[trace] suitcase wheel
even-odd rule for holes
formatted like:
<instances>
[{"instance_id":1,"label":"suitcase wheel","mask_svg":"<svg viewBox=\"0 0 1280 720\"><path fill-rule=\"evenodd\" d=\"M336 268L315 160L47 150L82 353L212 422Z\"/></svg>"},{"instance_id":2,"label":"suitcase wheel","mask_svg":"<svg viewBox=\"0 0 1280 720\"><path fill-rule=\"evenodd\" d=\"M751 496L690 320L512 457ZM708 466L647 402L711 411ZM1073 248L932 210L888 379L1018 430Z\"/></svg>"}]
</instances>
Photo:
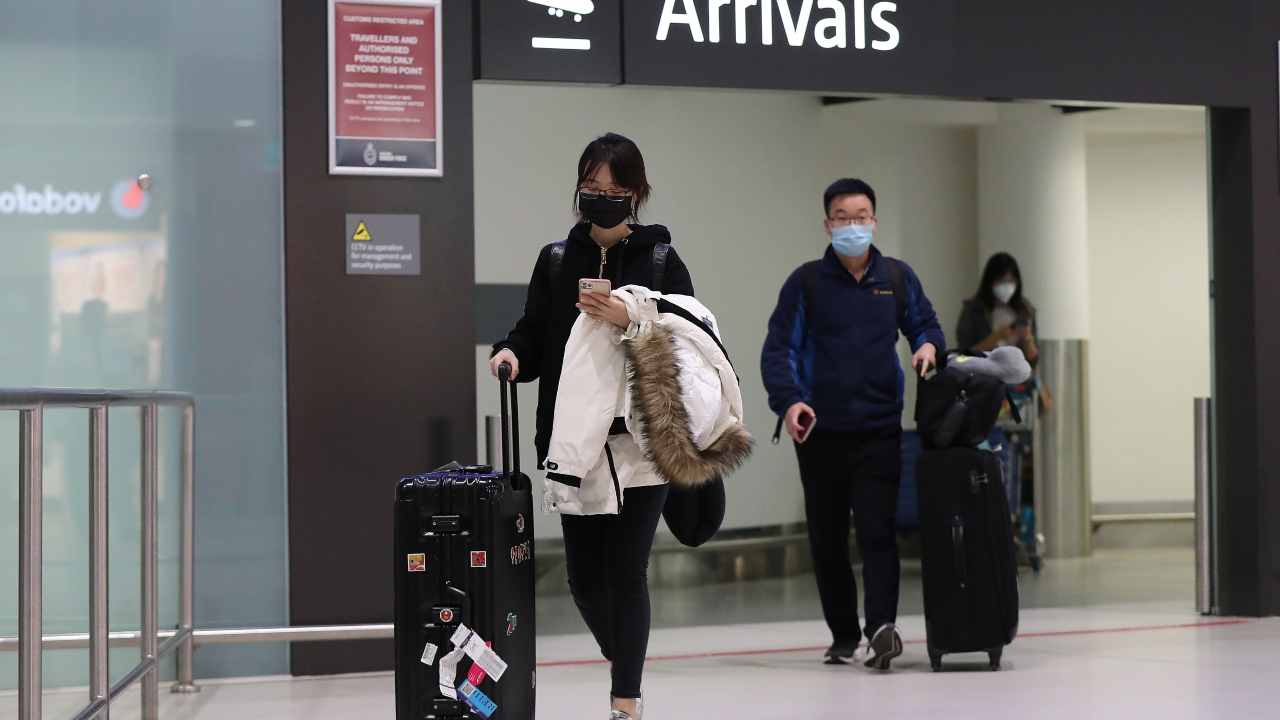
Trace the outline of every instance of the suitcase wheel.
<instances>
[{"instance_id":1,"label":"suitcase wheel","mask_svg":"<svg viewBox=\"0 0 1280 720\"><path fill-rule=\"evenodd\" d=\"M994 672L998 672L1001 668L1001 662L1003 650L1002 647L989 651L990 669Z\"/></svg>"}]
</instances>

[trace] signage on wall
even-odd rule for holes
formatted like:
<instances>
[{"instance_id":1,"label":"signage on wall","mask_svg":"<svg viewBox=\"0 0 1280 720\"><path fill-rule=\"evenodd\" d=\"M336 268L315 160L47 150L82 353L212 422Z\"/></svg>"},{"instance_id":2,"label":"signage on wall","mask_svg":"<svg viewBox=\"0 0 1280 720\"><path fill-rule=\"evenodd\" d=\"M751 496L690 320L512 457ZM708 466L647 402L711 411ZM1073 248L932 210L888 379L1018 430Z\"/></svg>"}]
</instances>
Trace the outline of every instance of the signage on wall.
<instances>
[{"instance_id":1,"label":"signage on wall","mask_svg":"<svg viewBox=\"0 0 1280 720\"><path fill-rule=\"evenodd\" d=\"M480 55L477 71L477 79L523 81L543 81L617 84L622 82L621 0L475 0L478 10L478 32Z\"/></svg>"},{"instance_id":2,"label":"signage on wall","mask_svg":"<svg viewBox=\"0 0 1280 720\"><path fill-rule=\"evenodd\" d=\"M104 193L100 190L61 190L50 184L32 187L20 182L0 191L0 215L40 216L49 217L72 216L95 216L103 207ZM124 179L114 183L109 192L109 205L115 216L125 220L134 220L145 216L150 207L150 195L133 179Z\"/></svg>"},{"instance_id":3,"label":"signage on wall","mask_svg":"<svg viewBox=\"0 0 1280 720\"><path fill-rule=\"evenodd\" d=\"M331 174L349 175L442 176L442 18L439 0L329 0L329 146Z\"/></svg>"},{"instance_id":4,"label":"signage on wall","mask_svg":"<svg viewBox=\"0 0 1280 720\"><path fill-rule=\"evenodd\" d=\"M24 178L7 181L0 179L0 226L49 229L124 230L152 230L157 226L160 216L151 193L143 190L134 178L121 178L99 183L82 180L74 184L35 180Z\"/></svg>"},{"instance_id":5,"label":"signage on wall","mask_svg":"<svg viewBox=\"0 0 1280 720\"><path fill-rule=\"evenodd\" d=\"M347 214L345 226L346 270L348 275L421 275L421 255L420 216L415 214Z\"/></svg>"}]
</instances>

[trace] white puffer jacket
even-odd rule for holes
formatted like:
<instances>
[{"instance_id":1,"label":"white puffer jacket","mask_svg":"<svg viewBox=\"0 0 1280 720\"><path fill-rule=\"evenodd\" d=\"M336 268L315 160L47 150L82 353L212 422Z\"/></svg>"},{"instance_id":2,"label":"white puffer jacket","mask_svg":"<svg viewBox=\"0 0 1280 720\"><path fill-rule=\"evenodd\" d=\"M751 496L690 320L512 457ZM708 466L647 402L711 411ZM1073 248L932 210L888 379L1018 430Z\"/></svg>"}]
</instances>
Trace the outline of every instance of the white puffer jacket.
<instances>
[{"instance_id":1,"label":"white puffer jacket","mask_svg":"<svg viewBox=\"0 0 1280 720\"><path fill-rule=\"evenodd\" d=\"M735 470L750 454L753 442L743 423L743 404L737 377L722 345L714 315L694 297L662 294L639 286L627 286L612 293L627 305L631 323L626 331L582 314L574 324L566 349L549 452L544 464L549 473L544 509L569 514L617 514L626 488L668 483L692 488Z\"/></svg>"}]
</instances>

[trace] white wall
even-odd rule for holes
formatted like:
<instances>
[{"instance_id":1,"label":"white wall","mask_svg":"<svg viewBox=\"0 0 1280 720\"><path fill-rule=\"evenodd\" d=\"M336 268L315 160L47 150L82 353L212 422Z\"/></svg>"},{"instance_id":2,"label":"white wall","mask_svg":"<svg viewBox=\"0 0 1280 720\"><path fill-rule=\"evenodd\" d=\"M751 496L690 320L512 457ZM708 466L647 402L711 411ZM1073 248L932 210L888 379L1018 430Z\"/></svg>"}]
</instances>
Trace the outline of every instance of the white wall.
<instances>
[{"instance_id":1,"label":"white wall","mask_svg":"<svg viewBox=\"0 0 1280 720\"><path fill-rule=\"evenodd\" d=\"M1194 109L1132 108L1066 115L1046 106L1000 105L997 121L979 130L981 240L979 266L995 251L1011 251L1021 264L1028 296L1039 307L1040 337L1088 339L1088 399L1089 479L1093 502L1165 505L1191 499L1193 491L1191 399L1210 392L1207 184L1203 111Z\"/></svg>"},{"instance_id":2,"label":"white wall","mask_svg":"<svg viewBox=\"0 0 1280 720\"><path fill-rule=\"evenodd\" d=\"M784 280L796 266L819 255L825 246L820 193L831 180L844 175L861 176L876 186L881 198L881 246L915 264L950 334L962 300L976 286L976 141L973 131L949 122L943 127L906 127L931 121L908 104L896 112L889 102L823 108L815 97L789 94L621 88L480 85L475 86L476 146L477 283L526 283L540 246L563 237L572 221L570 210L577 158L588 139L611 129L635 138L644 153L656 195L642 219L671 227L677 248L690 267L699 296L716 312L743 383L749 426L760 444L751 462L730 480L727 527L747 527L801 521L803 508L794 454L788 443L775 447L767 442L775 424L760 381L759 356L768 318ZM481 415L497 413L492 381L482 371L478 400ZM524 393L525 458L532 458L533 387ZM540 516L538 536L557 536L559 524ZM477 350L478 368L486 354Z\"/></svg>"},{"instance_id":3,"label":"white wall","mask_svg":"<svg viewBox=\"0 0 1280 720\"><path fill-rule=\"evenodd\" d=\"M1192 399L1210 394L1208 188L1203 114L1193 113L1201 122L1189 132L1174 134L1091 132L1087 142L1091 330L1089 358L1091 470L1095 503L1191 501L1194 491Z\"/></svg>"},{"instance_id":4,"label":"white wall","mask_svg":"<svg viewBox=\"0 0 1280 720\"><path fill-rule=\"evenodd\" d=\"M999 122L983 127L979 133L979 211L981 234L978 272L991 255L1004 250L1018 259L1027 296L1038 307L1038 336L1056 339L1072 339L1089 337L1089 281L1085 138L1081 123L1049 106L1013 104L999 107Z\"/></svg>"}]
</instances>

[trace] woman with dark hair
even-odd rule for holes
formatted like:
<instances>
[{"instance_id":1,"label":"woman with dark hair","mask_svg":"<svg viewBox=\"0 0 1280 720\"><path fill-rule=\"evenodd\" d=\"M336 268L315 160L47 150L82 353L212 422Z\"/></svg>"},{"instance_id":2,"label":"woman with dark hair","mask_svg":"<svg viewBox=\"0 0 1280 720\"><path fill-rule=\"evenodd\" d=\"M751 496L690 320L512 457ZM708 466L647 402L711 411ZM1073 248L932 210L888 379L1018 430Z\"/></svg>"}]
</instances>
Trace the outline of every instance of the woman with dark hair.
<instances>
[{"instance_id":1,"label":"woman with dark hair","mask_svg":"<svg viewBox=\"0 0 1280 720\"><path fill-rule=\"evenodd\" d=\"M1036 325L1036 308L1024 297L1022 273L1013 255L1001 252L991 257L985 267L977 294L965 302L956 332L958 348L986 352L999 347L1012 346L1020 348L1034 369L1040 352L1035 337ZM1031 554L1032 565L1038 572L1039 562L1034 534L1034 517L1030 508L1023 509L1023 484L1018 447L1028 447L1025 426L1016 430L996 424L987 439L986 446L996 451L1001 457L1011 512L1016 514L1020 534L1017 542ZM1034 374L1031 382L1011 389L1010 400L1017 404L1023 419L1034 406L1033 398L1039 398L1039 412L1044 413L1051 411L1053 400L1048 388Z\"/></svg>"},{"instance_id":2,"label":"woman with dark hair","mask_svg":"<svg viewBox=\"0 0 1280 720\"><path fill-rule=\"evenodd\" d=\"M1028 361L1035 365L1038 355L1038 348L1035 341L1036 312L1034 306L1024 297L1022 276L1017 261L1009 253L998 253L990 258L985 267L977 294L965 302L957 328L956 339L960 349L987 351L1004 346L1015 346L1022 349Z\"/></svg>"},{"instance_id":3,"label":"woman with dark hair","mask_svg":"<svg viewBox=\"0 0 1280 720\"><path fill-rule=\"evenodd\" d=\"M580 312L623 329L630 324L626 304L611 295L580 291L580 279L608 279L613 289L635 284L667 294L694 295L689 271L674 250L668 230L660 225L638 225L638 215L651 193L643 158L635 142L611 132L589 143L577 163L576 220L566 240L543 247L530 280L524 314L506 338L494 346L490 368L496 373L502 363L510 364L513 378L525 382L540 379L535 443L540 462L548 456L566 344ZM629 434L621 434L608 440L620 500L616 514L584 515L561 514L570 589L581 614L612 667L610 720L639 720L642 714L641 682L650 626L647 566L657 526L669 489Z\"/></svg>"}]
</instances>

